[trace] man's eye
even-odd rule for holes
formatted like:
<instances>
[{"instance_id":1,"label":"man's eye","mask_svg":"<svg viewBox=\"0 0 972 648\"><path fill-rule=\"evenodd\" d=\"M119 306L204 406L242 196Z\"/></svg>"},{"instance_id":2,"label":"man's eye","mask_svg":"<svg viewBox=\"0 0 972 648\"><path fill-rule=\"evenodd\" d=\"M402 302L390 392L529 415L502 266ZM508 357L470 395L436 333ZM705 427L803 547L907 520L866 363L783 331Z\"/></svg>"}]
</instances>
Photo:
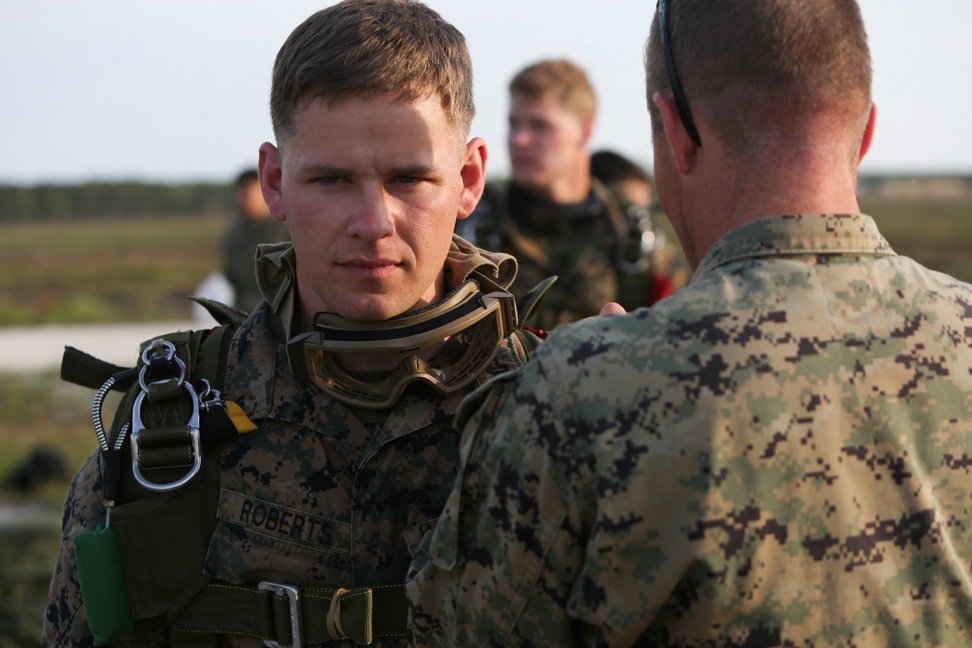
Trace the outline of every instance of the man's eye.
<instances>
[{"instance_id":1,"label":"man's eye","mask_svg":"<svg viewBox=\"0 0 972 648\"><path fill-rule=\"evenodd\" d=\"M413 176L401 175L395 177L395 182L401 184L415 184L421 181L420 177Z\"/></svg>"},{"instance_id":2,"label":"man's eye","mask_svg":"<svg viewBox=\"0 0 972 648\"><path fill-rule=\"evenodd\" d=\"M330 185L339 183L342 179L338 176L323 176L315 179L315 183Z\"/></svg>"}]
</instances>

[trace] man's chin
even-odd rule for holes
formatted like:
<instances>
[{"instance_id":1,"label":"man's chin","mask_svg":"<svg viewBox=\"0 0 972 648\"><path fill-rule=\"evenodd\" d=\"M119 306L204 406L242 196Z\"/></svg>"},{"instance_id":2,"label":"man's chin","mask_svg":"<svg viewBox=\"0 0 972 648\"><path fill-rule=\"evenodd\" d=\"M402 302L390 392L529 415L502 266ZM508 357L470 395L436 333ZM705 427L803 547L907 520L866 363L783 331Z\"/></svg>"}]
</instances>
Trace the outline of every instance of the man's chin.
<instances>
[{"instance_id":1,"label":"man's chin","mask_svg":"<svg viewBox=\"0 0 972 648\"><path fill-rule=\"evenodd\" d=\"M375 322L385 320L401 314L409 310L408 306L403 304L400 300L388 295L374 295L355 301L348 300L347 307L338 313L347 320L362 322Z\"/></svg>"}]
</instances>

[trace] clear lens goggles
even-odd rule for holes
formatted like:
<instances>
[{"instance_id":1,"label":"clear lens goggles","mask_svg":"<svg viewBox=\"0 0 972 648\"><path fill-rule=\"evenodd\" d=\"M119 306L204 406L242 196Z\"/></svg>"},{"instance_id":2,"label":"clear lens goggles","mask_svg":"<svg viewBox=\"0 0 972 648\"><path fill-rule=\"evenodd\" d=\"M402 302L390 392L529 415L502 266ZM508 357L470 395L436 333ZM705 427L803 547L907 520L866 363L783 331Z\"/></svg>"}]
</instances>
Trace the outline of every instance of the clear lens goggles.
<instances>
[{"instance_id":1,"label":"clear lens goggles","mask_svg":"<svg viewBox=\"0 0 972 648\"><path fill-rule=\"evenodd\" d=\"M442 393L453 392L471 383L493 358L500 342L515 330L517 323L516 305L513 296L485 277L476 275L453 291L443 300L422 310L378 322L351 322L334 313L317 313L313 332L297 336L288 343L288 351L295 374L303 374L335 398L356 406L378 409L390 407L399 397L407 385L413 382L424 382Z\"/></svg>"}]
</instances>

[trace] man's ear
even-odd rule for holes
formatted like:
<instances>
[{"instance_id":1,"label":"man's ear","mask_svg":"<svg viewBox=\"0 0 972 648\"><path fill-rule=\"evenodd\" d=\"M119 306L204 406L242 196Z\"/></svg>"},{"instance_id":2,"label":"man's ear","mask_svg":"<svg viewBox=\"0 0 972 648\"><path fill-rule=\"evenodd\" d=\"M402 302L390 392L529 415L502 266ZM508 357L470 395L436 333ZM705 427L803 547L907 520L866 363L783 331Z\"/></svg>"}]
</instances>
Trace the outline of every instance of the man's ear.
<instances>
[{"instance_id":1,"label":"man's ear","mask_svg":"<svg viewBox=\"0 0 972 648\"><path fill-rule=\"evenodd\" d=\"M287 220L283 205L282 186L282 162L279 148L268 142L264 142L259 149L258 175L264 199L273 217L277 220L283 222Z\"/></svg>"},{"instance_id":2,"label":"man's ear","mask_svg":"<svg viewBox=\"0 0 972 648\"><path fill-rule=\"evenodd\" d=\"M873 137L875 132L877 115L877 109L876 104L872 103L869 113L859 152L858 163L862 161L869 150L873 141Z\"/></svg>"},{"instance_id":3,"label":"man's ear","mask_svg":"<svg viewBox=\"0 0 972 648\"><path fill-rule=\"evenodd\" d=\"M674 102L660 92L656 92L650 97L660 112L667 143L670 148L672 158L676 163L679 172L685 174L691 171L698 148L689 135L682 122Z\"/></svg>"},{"instance_id":4,"label":"man's ear","mask_svg":"<svg viewBox=\"0 0 972 648\"><path fill-rule=\"evenodd\" d=\"M581 128L583 143L586 147L589 144L593 134L594 126L594 116L589 116L581 119Z\"/></svg>"},{"instance_id":5,"label":"man's ear","mask_svg":"<svg viewBox=\"0 0 972 648\"><path fill-rule=\"evenodd\" d=\"M485 172L487 156L487 148L483 138L475 137L466 144L465 148L463 165L460 170L462 185L457 215L458 219L466 218L475 208L483 194L485 183Z\"/></svg>"}]
</instances>

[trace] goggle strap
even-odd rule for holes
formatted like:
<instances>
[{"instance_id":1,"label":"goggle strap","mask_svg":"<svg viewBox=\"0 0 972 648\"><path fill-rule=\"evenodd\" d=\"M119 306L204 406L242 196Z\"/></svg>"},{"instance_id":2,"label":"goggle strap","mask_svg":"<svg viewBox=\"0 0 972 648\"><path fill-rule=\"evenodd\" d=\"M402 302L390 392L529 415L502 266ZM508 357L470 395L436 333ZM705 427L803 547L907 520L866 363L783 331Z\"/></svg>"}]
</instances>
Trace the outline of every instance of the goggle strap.
<instances>
[{"instance_id":1,"label":"goggle strap","mask_svg":"<svg viewBox=\"0 0 972 648\"><path fill-rule=\"evenodd\" d=\"M437 329L447 323L465 317L480 308L481 293L449 310L410 325L392 329L332 327L326 324L319 323L315 326L315 330L321 333L322 340L358 342L381 341L392 339L407 338Z\"/></svg>"}]
</instances>

